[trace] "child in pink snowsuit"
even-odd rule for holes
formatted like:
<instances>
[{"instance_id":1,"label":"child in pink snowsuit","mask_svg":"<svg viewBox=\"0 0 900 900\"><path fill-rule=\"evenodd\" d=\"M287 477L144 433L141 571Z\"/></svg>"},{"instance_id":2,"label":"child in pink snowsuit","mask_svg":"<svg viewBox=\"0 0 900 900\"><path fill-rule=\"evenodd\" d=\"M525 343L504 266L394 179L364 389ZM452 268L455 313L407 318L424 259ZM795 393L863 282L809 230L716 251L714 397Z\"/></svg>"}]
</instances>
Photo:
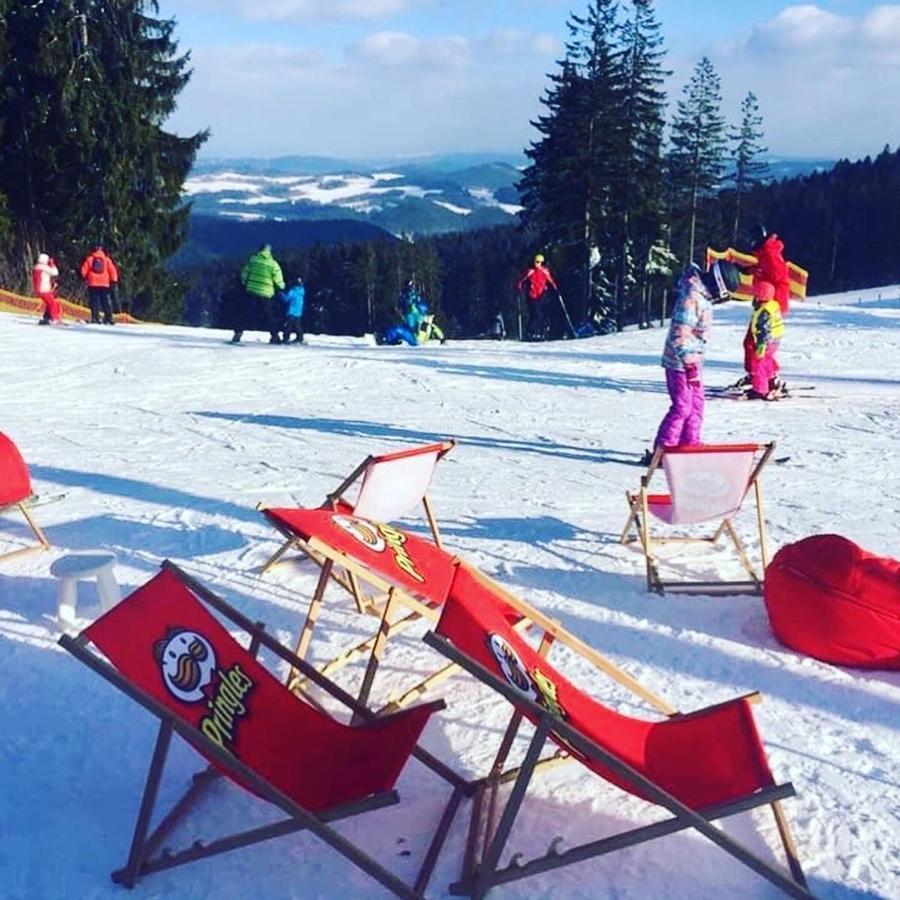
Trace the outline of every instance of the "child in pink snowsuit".
<instances>
[{"instance_id":1,"label":"child in pink snowsuit","mask_svg":"<svg viewBox=\"0 0 900 900\"><path fill-rule=\"evenodd\" d=\"M780 304L776 298L776 291L774 285L765 281L757 281L754 285L753 311L750 322L749 334L753 342L754 351L751 364L752 389L749 394L752 399L777 400L781 393L775 383L775 377L778 371L777 354L784 328Z\"/></svg>"},{"instance_id":2,"label":"child in pink snowsuit","mask_svg":"<svg viewBox=\"0 0 900 900\"><path fill-rule=\"evenodd\" d=\"M706 273L692 263L685 271L678 283L678 294L674 307L662 359L671 406L659 427L654 443L656 447L700 444L705 403L705 394L702 376L702 365L711 324L713 303L727 299L730 291L735 290L740 282L738 268L728 261L717 261Z\"/></svg>"}]
</instances>

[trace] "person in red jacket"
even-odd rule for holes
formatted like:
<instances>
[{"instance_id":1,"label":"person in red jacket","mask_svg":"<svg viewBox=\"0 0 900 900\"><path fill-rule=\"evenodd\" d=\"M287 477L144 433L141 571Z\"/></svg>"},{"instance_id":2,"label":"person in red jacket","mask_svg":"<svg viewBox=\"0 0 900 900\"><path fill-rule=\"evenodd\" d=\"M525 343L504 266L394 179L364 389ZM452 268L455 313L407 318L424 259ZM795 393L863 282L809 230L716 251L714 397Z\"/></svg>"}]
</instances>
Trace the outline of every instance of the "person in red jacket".
<instances>
[{"instance_id":1,"label":"person in red jacket","mask_svg":"<svg viewBox=\"0 0 900 900\"><path fill-rule=\"evenodd\" d=\"M61 306L55 295L56 281L59 273L55 261L45 253L40 253L32 270L33 293L44 302L44 313L40 323L45 325L61 321Z\"/></svg>"},{"instance_id":2,"label":"person in red jacket","mask_svg":"<svg viewBox=\"0 0 900 900\"><path fill-rule=\"evenodd\" d=\"M114 262L105 252L102 244L95 244L92 250L83 261L80 271L81 277L87 284L92 323L100 323L100 311L103 311L103 322L110 325L114 324L111 295L111 291L116 288L119 278L118 270Z\"/></svg>"},{"instance_id":3,"label":"person in red jacket","mask_svg":"<svg viewBox=\"0 0 900 900\"><path fill-rule=\"evenodd\" d=\"M775 296L781 310L782 319L787 316L790 304L790 277L788 267L784 257L784 242L774 233L770 234L763 225L757 225L750 233L750 250L757 259L757 265L750 270L755 282L767 282L774 286ZM749 325L743 342L745 375L740 384L746 386L752 385L752 373L754 369L756 353L756 342ZM771 389L781 388L781 381L777 376L780 366L774 361L774 368Z\"/></svg>"},{"instance_id":4,"label":"person in red jacket","mask_svg":"<svg viewBox=\"0 0 900 900\"><path fill-rule=\"evenodd\" d=\"M529 315L527 330L527 337L533 340L543 340L545 330L545 318L544 299L549 285L558 291L557 286L542 254L536 254L533 266L527 270L517 284L517 289L520 293L527 284L526 298L528 303Z\"/></svg>"}]
</instances>

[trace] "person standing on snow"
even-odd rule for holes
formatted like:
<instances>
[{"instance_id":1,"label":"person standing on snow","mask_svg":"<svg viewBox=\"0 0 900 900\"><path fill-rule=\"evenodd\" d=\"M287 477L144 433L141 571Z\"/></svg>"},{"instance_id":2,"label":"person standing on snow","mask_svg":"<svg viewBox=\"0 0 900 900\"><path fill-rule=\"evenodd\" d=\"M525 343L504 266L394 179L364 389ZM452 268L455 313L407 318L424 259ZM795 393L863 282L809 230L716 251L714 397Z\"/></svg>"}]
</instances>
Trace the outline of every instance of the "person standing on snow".
<instances>
[{"instance_id":1,"label":"person standing on snow","mask_svg":"<svg viewBox=\"0 0 900 900\"><path fill-rule=\"evenodd\" d=\"M80 268L81 277L87 285L91 318L91 323L99 324L101 310L103 315L103 324L114 325L111 292L117 289L119 278L118 270L112 258L106 254L102 244L97 243L84 260Z\"/></svg>"},{"instance_id":2,"label":"person standing on snow","mask_svg":"<svg viewBox=\"0 0 900 900\"><path fill-rule=\"evenodd\" d=\"M693 263L687 267L678 282L677 293L662 359L671 406L660 425L654 443L655 447L700 444L701 440L705 403L702 366L712 320L712 305L727 300L731 291L736 290L740 283L739 270L733 263L717 260L705 273Z\"/></svg>"},{"instance_id":3,"label":"person standing on snow","mask_svg":"<svg viewBox=\"0 0 900 900\"><path fill-rule=\"evenodd\" d=\"M545 328L545 314L544 299L549 285L558 292L558 287L549 269L545 264L545 257L539 253L534 257L534 265L527 270L517 284L517 290L520 294L527 282L527 298L529 314L526 336L533 340L543 340Z\"/></svg>"},{"instance_id":4,"label":"person standing on snow","mask_svg":"<svg viewBox=\"0 0 900 900\"><path fill-rule=\"evenodd\" d=\"M781 397L781 390L773 385L778 366L776 356L784 328L780 305L775 296L775 288L771 283L764 281L754 281L754 291L753 312L750 322L750 332L754 342L754 355L752 372L752 384L748 396L753 399L776 400Z\"/></svg>"},{"instance_id":5,"label":"person standing on snow","mask_svg":"<svg viewBox=\"0 0 900 900\"><path fill-rule=\"evenodd\" d=\"M757 258L757 265L748 271L754 276L754 282L766 282L773 286L775 299L779 306L782 320L787 316L790 306L790 277L788 267L783 255L784 244L776 233L769 234L765 226L757 224L750 233L749 240L751 251ZM745 375L738 384L742 387L752 385L757 346L749 324L743 343ZM777 377L780 368L776 360L769 389L780 390L784 385Z\"/></svg>"},{"instance_id":6,"label":"person standing on snow","mask_svg":"<svg viewBox=\"0 0 900 900\"><path fill-rule=\"evenodd\" d=\"M32 270L32 278L33 294L44 302L44 311L40 324L45 325L61 321L61 306L55 295L56 279L59 274L55 261L46 253L40 253Z\"/></svg>"},{"instance_id":7,"label":"person standing on snow","mask_svg":"<svg viewBox=\"0 0 900 900\"><path fill-rule=\"evenodd\" d=\"M281 344L279 332L283 324L283 304L275 300L276 291L284 290L285 284L281 268L273 256L270 245L266 243L261 245L257 252L251 255L241 271L240 278L245 291L245 304L231 340L235 344L240 343L244 330L268 330L271 344Z\"/></svg>"},{"instance_id":8,"label":"person standing on snow","mask_svg":"<svg viewBox=\"0 0 900 900\"><path fill-rule=\"evenodd\" d=\"M285 322L282 341L284 344L291 343L304 343L304 336L302 318L305 300L305 288L302 277L298 277L295 282L284 295L285 309ZM293 340L290 335L294 335Z\"/></svg>"}]
</instances>

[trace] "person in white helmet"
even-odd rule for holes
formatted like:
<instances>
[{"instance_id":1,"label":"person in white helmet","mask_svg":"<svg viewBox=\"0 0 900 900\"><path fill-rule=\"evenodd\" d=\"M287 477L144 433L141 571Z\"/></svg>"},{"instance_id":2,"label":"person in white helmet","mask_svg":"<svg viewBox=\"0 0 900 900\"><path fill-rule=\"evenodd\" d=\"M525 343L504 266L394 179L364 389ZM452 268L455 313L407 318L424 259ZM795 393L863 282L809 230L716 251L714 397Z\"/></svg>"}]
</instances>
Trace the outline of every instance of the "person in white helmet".
<instances>
[{"instance_id":1,"label":"person in white helmet","mask_svg":"<svg viewBox=\"0 0 900 900\"><path fill-rule=\"evenodd\" d=\"M61 321L61 306L55 294L56 282L59 272L54 260L46 253L40 253L32 270L32 279L33 293L44 302L44 312L40 323L45 325Z\"/></svg>"}]
</instances>

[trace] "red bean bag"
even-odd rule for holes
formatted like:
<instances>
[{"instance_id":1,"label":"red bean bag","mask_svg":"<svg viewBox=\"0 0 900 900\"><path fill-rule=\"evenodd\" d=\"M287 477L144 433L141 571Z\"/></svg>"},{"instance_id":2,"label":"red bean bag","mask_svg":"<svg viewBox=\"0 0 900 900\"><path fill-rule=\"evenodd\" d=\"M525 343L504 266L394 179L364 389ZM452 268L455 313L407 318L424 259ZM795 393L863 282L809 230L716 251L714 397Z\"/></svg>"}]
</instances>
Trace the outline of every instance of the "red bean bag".
<instances>
[{"instance_id":1,"label":"red bean bag","mask_svg":"<svg viewBox=\"0 0 900 900\"><path fill-rule=\"evenodd\" d=\"M809 537L784 547L775 556L765 573L764 598L772 629L781 642L799 652L827 662L856 667L900 670L900 561L868 553L849 540L838 535L829 534Z\"/></svg>"},{"instance_id":2,"label":"red bean bag","mask_svg":"<svg viewBox=\"0 0 900 900\"><path fill-rule=\"evenodd\" d=\"M31 494L31 485L28 468L18 449L11 439L0 431L0 508L26 500Z\"/></svg>"}]
</instances>

